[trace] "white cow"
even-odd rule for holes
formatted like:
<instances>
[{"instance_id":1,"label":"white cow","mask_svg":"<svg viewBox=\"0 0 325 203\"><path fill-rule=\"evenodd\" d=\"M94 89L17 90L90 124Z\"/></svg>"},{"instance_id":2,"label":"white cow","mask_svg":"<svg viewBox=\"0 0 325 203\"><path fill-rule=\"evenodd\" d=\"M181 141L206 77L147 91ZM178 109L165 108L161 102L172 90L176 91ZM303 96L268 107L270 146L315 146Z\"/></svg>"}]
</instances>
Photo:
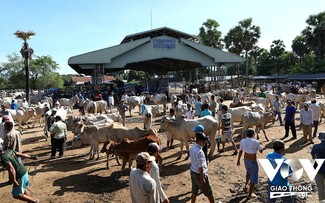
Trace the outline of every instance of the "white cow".
<instances>
[{"instance_id":1,"label":"white cow","mask_svg":"<svg viewBox=\"0 0 325 203\"><path fill-rule=\"evenodd\" d=\"M151 97L151 99L155 104L159 106L159 104L162 104L163 106L163 111L165 115L167 108L167 96L164 94L155 94L155 95Z\"/></svg>"},{"instance_id":2,"label":"white cow","mask_svg":"<svg viewBox=\"0 0 325 203\"><path fill-rule=\"evenodd\" d=\"M114 124L110 124L100 126L90 125L86 126L81 123L75 126L74 132L76 133L74 138L72 142L72 147L75 148L80 146L83 144L91 144L90 153L90 159L94 158L93 153L97 152L99 158L99 143L103 143L109 139L113 140L115 142L120 142L126 138L131 140L139 138L146 135L156 135L156 133L153 129L147 130L143 130L137 127L133 129L129 129L124 127L116 126Z\"/></svg>"},{"instance_id":3,"label":"white cow","mask_svg":"<svg viewBox=\"0 0 325 203\"><path fill-rule=\"evenodd\" d=\"M150 108L146 108L148 109L144 110L143 115L144 121L143 119L144 124L144 128L145 130L149 130L152 126L152 113Z\"/></svg>"},{"instance_id":4,"label":"white cow","mask_svg":"<svg viewBox=\"0 0 325 203\"><path fill-rule=\"evenodd\" d=\"M101 113L100 114L104 112L107 113L107 102L104 100L98 100L100 101L95 101L97 108L97 113Z\"/></svg>"},{"instance_id":5,"label":"white cow","mask_svg":"<svg viewBox=\"0 0 325 203\"><path fill-rule=\"evenodd\" d=\"M259 112L245 112L243 116L243 126L242 137L244 137L244 132L250 127L256 126L256 129L257 139L259 139L258 132L260 128L262 130L267 141L268 141L265 130L265 127L267 123L272 122L274 123L275 120L274 115L272 112L265 112L267 113Z\"/></svg>"},{"instance_id":6,"label":"white cow","mask_svg":"<svg viewBox=\"0 0 325 203\"><path fill-rule=\"evenodd\" d=\"M65 98L61 98L58 100L60 104L60 106L67 106L71 109L73 109L73 108L77 101L79 101L79 97L76 95L70 99Z\"/></svg>"},{"instance_id":7,"label":"white cow","mask_svg":"<svg viewBox=\"0 0 325 203\"><path fill-rule=\"evenodd\" d=\"M216 135L218 128L218 121L216 120L211 116L206 116L202 118L196 119L198 120L190 119L186 119L183 117L177 117L176 120L170 118L170 117L166 116L164 117L163 117L161 122L159 131L157 132L162 132L167 130L169 135L172 135L169 139L173 138L171 139L179 140L180 142L180 146L181 150L180 154L177 159L180 159L183 153L183 145L184 143L188 153L188 156L185 158L188 159L189 157L189 144L188 140L192 138L195 138L195 132L193 132L193 129L198 125L203 125L205 130L204 129L204 133L208 136L209 136L211 143L211 148L209 154L209 158L211 159L214 153L216 145Z\"/></svg>"},{"instance_id":8,"label":"white cow","mask_svg":"<svg viewBox=\"0 0 325 203\"><path fill-rule=\"evenodd\" d=\"M31 118L36 116L36 113L34 108L30 108L26 109L20 109L16 110L10 109L6 110L9 112L15 122L16 121L18 124L18 128L21 134L22 134L22 124L25 123Z\"/></svg>"},{"instance_id":9,"label":"white cow","mask_svg":"<svg viewBox=\"0 0 325 203\"><path fill-rule=\"evenodd\" d=\"M133 108L134 109L137 105L138 107L140 116L141 114L141 104L143 103L144 97L145 96L130 96L127 98L127 102L129 106L129 110L130 116L132 116L131 112Z\"/></svg>"}]
</instances>

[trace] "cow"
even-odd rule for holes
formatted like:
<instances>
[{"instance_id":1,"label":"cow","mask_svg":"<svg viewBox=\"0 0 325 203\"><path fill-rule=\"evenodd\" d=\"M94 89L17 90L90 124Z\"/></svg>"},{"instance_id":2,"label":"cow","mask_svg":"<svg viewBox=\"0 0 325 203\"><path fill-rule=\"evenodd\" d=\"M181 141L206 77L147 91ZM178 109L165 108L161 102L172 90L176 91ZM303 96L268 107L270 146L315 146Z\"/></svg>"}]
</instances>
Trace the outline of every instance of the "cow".
<instances>
[{"instance_id":1,"label":"cow","mask_svg":"<svg viewBox=\"0 0 325 203\"><path fill-rule=\"evenodd\" d=\"M167 106L167 96L164 94L156 94L152 96L151 99L155 104L159 106L161 103L163 106L163 110L164 114L166 114Z\"/></svg>"},{"instance_id":2,"label":"cow","mask_svg":"<svg viewBox=\"0 0 325 203\"><path fill-rule=\"evenodd\" d=\"M119 143L117 143L110 139L105 142L101 151L102 153L106 153L107 155L107 159L106 166L108 170L110 168L109 163L109 156L113 154L115 155L118 165L120 165L119 160L118 162L118 157L122 159L122 170L124 169L127 162L129 163L129 168L131 168L132 164L133 161L138 153L146 151L149 144L154 142L160 145L161 143L160 139L155 135L149 135L134 140L124 139ZM162 158L160 157L158 161L158 162L161 167L162 162Z\"/></svg>"},{"instance_id":3,"label":"cow","mask_svg":"<svg viewBox=\"0 0 325 203\"><path fill-rule=\"evenodd\" d=\"M45 112L44 113L45 109L45 105L47 105L49 108L50 104L48 103L39 103L37 107L34 107L35 111L35 116L34 121L32 127L33 129L35 125L37 122L41 125L39 126L42 127L42 118L44 122L44 119L43 119Z\"/></svg>"},{"instance_id":4,"label":"cow","mask_svg":"<svg viewBox=\"0 0 325 203\"><path fill-rule=\"evenodd\" d=\"M100 125L102 126L96 125L98 126L92 125L85 125L81 123L75 125L73 132L75 136L72 142L72 146L73 148L81 146L83 144L91 144L90 153L90 159L94 159L93 153L96 152L98 153L99 143L102 143L109 139L110 139L116 142L121 142L124 138L133 139L139 138L143 136L151 134L152 135L156 135L156 133L153 129L147 130L143 130L137 127L132 129L127 128L118 126L112 123L107 123Z\"/></svg>"},{"instance_id":5,"label":"cow","mask_svg":"<svg viewBox=\"0 0 325 203\"><path fill-rule=\"evenodd\" d=\"M97 108L97 113L98 113L102 114L103 112L107 113L107 102L104 100L98 100L100 101L95 101Z\"/></svg>"},{"instance_id":6,"label":"cow","mask_svg":"<svg viewBox=\"0 0 325 203\"><path fill-rule=\"evenodd\" d=\"M139 109L139 113L141 116L141 104L143 103L144 97L142 96L129 96L127 99L127 104L128 102L130 116L132 116L131 112L133 108L134 109L137 105Z\"/></svg>"},{"instance_id":7,"label":"cow","mask_svg":"<svg viewBox=\"0 0 325 203\"><path fill-rule=\"evenodd\" d=\"M256 129L257 139L259 139L258 132L260 128L262 130L267 141L269 141L269 140L266 135L265 128L266 124L270 122L273 122L274 124L275 118L273 112L268 112L264 113L259 111L260 112L245 112L243 116L243 125L242 138L244 137L244 133L249 127L256 126Z\"/></svg>"},{"instance_id":8,"label":"cow","mask_svg":"<svg viewBox=\"0 0 325 203\"><path fill-rule=\"evenodd\" d=\"M22 109L15 110L11 109L7 109L7 110L10 114L15 122L16 120L18 124L18 128L21 134L23 134L22 131L22 124L25 123L31 118L36 116L36 113L34 108L30 108L24 109L20 108Z\"/></svg>"},{"instance_id":9,"label":"cow","mask_svg":"<svg viewBox=\"0 0 325 203\"><path fill-rule=\"evenodd\" d=\"M71 109L73 109L74 105L79 101L79 97L76 95L70 99L65 98L61 98L58 100L61 106L67 106Z\"/></svg>"},{"instance_id":10,"label":"cow","mask_svg":"<svg viewBox=\"0 0 325 203\"><path fill-rule=\"evenodd\" d=\"M180 147L181 151L179 156L177 158L178 161L181 157L183 153L183 147L184 143L187 150L187 156L185 159L189 159L189 144L188 140L192 138L195 138L195 134L192 130L198 125L203 125L205 130L204 133L208 136L209 136L211 143L211 148L209 154L209 158L211 159L215 150L216 144L216 135L218 128L218 121L216 120L211 116L207 116L200 118L196 120L190 119L186 119L182 116L175 119L171 119L170 117L164 116L161 121L160 128L158 132L168 131L168 134L171 136L170 140L172 138L180 141Z\"/></svg>"},{"instance_id":11,"label":"cow","mask_svg":"<svg viewBox=\"0 0 325 203\"><path fill-rule=\"evenodd\" d=\"M155 105L151 106L151 112L154 117L160 115L159 110L159 106L158 105Z\"/></svg>"}]
</instances>

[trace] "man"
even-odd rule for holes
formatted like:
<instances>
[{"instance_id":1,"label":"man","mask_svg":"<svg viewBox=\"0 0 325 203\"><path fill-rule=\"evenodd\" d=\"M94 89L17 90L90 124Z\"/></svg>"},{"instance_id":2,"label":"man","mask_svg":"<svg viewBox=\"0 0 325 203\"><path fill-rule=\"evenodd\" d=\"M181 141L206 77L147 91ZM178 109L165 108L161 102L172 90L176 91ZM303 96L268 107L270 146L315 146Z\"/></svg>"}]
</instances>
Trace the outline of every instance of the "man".
<instances>
[{"instance_id":1,"label":"man","mask_svg":"<svg viewBox=\"0 0 325 203\"><path fill-rule=\"evenodd\" d=\"M53 139L51 153L51 157L49 158L53 159L55 158L56 150L60 151L59 152L59 157L62 157L64 153L64 142L66 141L67 137L67 129L66 125L62 120L61 116L57 115L54 120L55 120L54 124L51 126L49 130L53 136Z\"/></svg>"},{"instance_id":2,"label":"man","mask_svg":"<svg viewBox=\"0 0 325 203\"><path fill-rule=\"evenodd\" d=\"M270 162L274 168L278 167L277 166L276 159L282 159L286 160L287 159L283 156L285 153L285 143L281 140L275 140L273 143L273 149L274 151L269 153L266 157ZM268 179L269 193L268 203L274 203L276 202L276 198L271 198L270 194L271 190L272 186L277 186L285 189L285 188L289 189L290 183L289 185L288 178L283 178L280 171L279 169L273 180ZM285 197L281 197L283 203L293 203L293 199L290 195ZM288 169L290 173L292 172L290 167L287 164L286 166L283 162L282 167L289 167ZM281 191L284 192L289 192L289 190L285 191Z\"/></svg>"},{"instance_id":3,"label":"man","mask_svg":"<svg viewBox=\"0 0 325 203\"><path fill-rule=\"evenodd\" d=\"M289 128L291 128L292 136L293 134L293 139L294 139L298 138L296 136L295 120L295 118L296 108L292 105L292 101L291 100L287 100L287 105L285 115L285 119L284 117L285 123L285 136L283 137L288 137L289 133Z\"/></svg>"},{"instance_id":4,"label":"man","mask_svg":"<svg viewBox=\"0 0 325 203\"><path fill-rule=\"evenodd\" d=\"M12 108L10 109L17 110L18 108L18 104L14 101L16 100L12 100L11 103L10 107Z\"/></svg>"},{"instance_id":5,"label":"man","mask_svg":"<svg viewBox=\"0 0 325 203\"><path fill-rule=\"evenodd\" d=\"M48 116L47 121L47 131L50 131L50 129L54 122L54 120L57 110L56 108L52 108L51 113L51 114L52 115ZM50 132L51 138L51 146L53 141L53 136ZM46 136L48 139L48 135L46 131Z\"/></svg>"},{"instance_id":6,"label":"man","mask_svg":"<svg viewBox=\"0 0 325 203\"><path fill-rule=\"evenodd\" d=\"M166 146L167 144L167 149L174 149L173 144L174 138L173 140L172 136L168 131L167 134L167 142ZM175 111L174 108L172 108L170 109L170 113L169 117L172 119L176 119Z\"/></svg>"},{"instance_id":7,"label":"man","mask_svg":"<svg viewBox=\"0 0 325 203\"><path fill-rule=\"evenodd\" d=\"M5 115L9 115L9 113L5 105L3 104L1 105L2 113L1 111L2 116Z\"/></svg>"},{"instance_id":8,"label":"man","mask_svg":"<svg viewBox=\"0 0 325 203\"><path fill-rule=\"evenodd\" d=\"M279 97L277 94L276 97L274 101L273 102L273 107L275 118L277 115L280 123L280 126L283 126L281 114L282 108L281 103L279 101Z\"/></svg>"},{"instance_id":9,"label":"man","mask_svg":"<svg viewBox=\"0 0 325 203\"><path fill-rule=\"evenodd\" d=\"M202 110L200 116L200 117L211 116L212 116L212 113L209 109L209 105L207 104L203 104L202 106Z\"/></svg>"},{"instance_id":10,"label":"man","mask_svg":"<svg viewBox=\"0 0 325 203\"><path fill-rule=\"evenodd\" d=\"M195 114L194 113L194 112L191 108L191 104L187 104L187 110L185 114L185 117L188 119L194 119Z\"/></svg>"},{"instance_id":11,"label":"man","mask_svg":"<svg viewBox=\"0 0 325 203\"><path fill-rule=\"evenodd\" d=\"M4 126L5 128L4 146L4 150L10 149L15 151L18 152L22 152L22 142L20 134L20 132L14 129L13 124L12 122L8 121L6 121Z\"/></svg>"},{"instance_id":12,"label":"man","mask_svg":"<svg viewBox=\"0 0 325 203\"><path fill-rule=\"evenodd\" d=\"M119 115L121 116L122 120L122 125L125 126L125 121L126 117L125 112L128 111L129 107L128 106L125 102L127 101L123 99L122 98L117 108L118 112L119 110Z\"/></svg>"},{"instance_id":13,"label":"man","mask_svg":"<svg viewBox=\"0 0 325 203\"><path fill-rule=\"evenodd\" d=\"M258 96L260 98L266 98L266 96L263 90L262 89Z\"/></svg>"},{"instance_id":14,"label":"man","mask_svg":"<svg viewBox=\"0 0 325 203\"><path fill-rule=\"evenodd\" d=\"M3 151L3 148L1 144L0 147L0 151L1 165L7 169L10 175L9 176L13 185L12 192L13 199L14 198L23 201L27 202L36 203L40 201L32 198L27 188L29 185L28 176L28 172L26 168L20 163L19 162L17 157L21 157L26 158L37 160L37 157L32 155L23 154L9 149L10 150Z\"/></svg>"},{"instance_id":15,"label":"man","mask_svg":"<svg viewBox=\"0 0 325 203\"><path fill-rule=\"evenodd\" d=\"M168 203L170 202L168 198L163 190L160 180L160 177L159 168L155 160L154 162L153 160L152 163L152 167L150 171L150 175L155 181L157 185L157 187L160 199L158 202L160 202L161 199L163 203ZM154 156L157 161L159 157L160 157L159 151L159 147L157 143L151 143L148 145L147 152L148 152L150 156Z\"/></svg>"},{"instance_id":16,"label":"man","mask_svg":"<svg viewBox=\"0 0 325 203\"><path fill-rule=\"evenodd\" d=\"M157 185L155 181L150 175L149 173L152 167L152 162L156 160L154 156L150 156L148 152L142 152L136 155L136 162L137 164L136 169L131 169L129 180L129 185L131 197L131 202L134 203L154 203L159 202L159 194L157 191Z\"/></svg>"},{"instance_id":17,"label":"man","mask_svg":"<svg viewBox=\"0 0 325 203\"><path fill-rule=\"evenodd\" d=\"M233 98L233 102L232 102L235 108L236 107L241 103L240 101L239 94L237 91L236 94Z\"/></svg>"},{"instance_id":18,"label":"man","mask_svg":"<svg viewBox=\"0 0 325 203\"><path fill-rule=\"evenodd\" d=\"M213 94L211 97L210 105L209 106L211 110L213 118L214 116L215 118L216 112L217 104L215 100L215 96Z\"/></svg>"},{"instance_id":19,"label":"man","mask_svg":"<svg viewBox=\"0 0 325 203\"><path fill-rule=\"evenodd\" d=\"M208 138L202 133L196 133L196 143L191 147L190 152L190 159L191 163L190 168L191 173L190 171L192 186L192 188L191 203L195 203L196 201L196 197L198 193L199 189L200 189L203 194L207 197L208 197L210 203L214 203L214 199L212 189L207 175L208 169L207 164L204 153L202 149L206 142Z\"/></svg>"},{"instance_id":20,"label":"man","mask_svg":"<svg viewBox=\"0 0 325 203\"><path fill-rule=\"evenodd\" d=\"M315 178L315 180L317 187L319 201L325 200L325 164L323 164L317 174ZM320 132L318 138L321 142L320 144L315 144L312 149L311 152L313 159L325 159L325 132ZM316 168L317 167L317 163L315 163L314 168Z\"/></svg>"},{"instance_id":21,"label":"man","mask_svg":"<svg viewBox=\"0 0 325 203\"><path fill-rule=\"evenodd\" d=\"M207 155L208 147L210 144L210 142L209 137L204 134L204 126L202 125L198 125L192 130L196 133L201 133L205 136L207 137L207 142L206 140L205 144L202 149L204 153L206 161L207 161L207 166L209 162L208 153Z\"/></svg>"},{"instance_id":22,"label":"man","mask_svg":"<svg viewBox=\"0 0 325 203\"><path fill-rule=\"evenodd\" d=\"M303 108L300 112L300 124L302 127L304 139L304 143L307 143L307 135L309 136L309 140L312 145L313 143L312 132L313 118L313 114L312 110L308 108L308 103L304 103L304 110Z\"/></svg>"},{"instance_id":23,"label":"man","mask_svg":"<svg viewBox=\"0 0 325 203\"><path fill-rule=\"evenodd\" d=\"M240 94L240 102L243 103L244 103L245 95L244 89L241 89Z\"/></svg>"},{"instance_id":24,"label":"man","mask_svg":"<svg viewBox=\"0 0 325 203\"><path fill-rule=\"evenodd\" d=\"M112 94L111 93L108 97L108 104L111 114L112 112L112 108L114 108L114 98Z\"/></svg>"},{"instance_id":25,"label":"man","mask_svg":"<svg viewBox=\"0 0 325 203\"><path fill-rule=\"evenodd\" d=\"M311 105L309 107L313 112L313 120L314 128L313 137L317 137L316 136L318 129L319 122L320 118L320 106L317 104L315 99L314 98L311 102Z\"/></svg>"},{"instance_id":26,"label":"man","mask_svg":"<svg viewBox=\"0 0 325 203\"><path fill-rule=\"evenodd\" d=\"M291 91L289 94L288 92L287 99L291 101L293 106L295 106L295 96Z\"/></svg>"},{"instance_id":27,"label":"man","mask_svg":"<svg viewBox=\"0 0 325 203\"><path fill-rule=\"evenodd\" d=\"M226 141L231 142L235 150L233 154L233 155L237 155L238 151L236 147L235 143L232 137L232 132L231 119L231 115L228 111L228 107L227 105L223 105L222 108L221 125L222 133L221 131L222 136L221 139L222 145L222 149L219 150L220 154L221 153L225 152L225 143Z\"/></svg>"},{"instance_id":28,"label":"man","mask_svg":"<svg viewBox=\"0 0 325 203\"><path fill-rule=\"evenodd\" d=\"M6 133L5 128L5 123L10 121L10 117L7 115L3 115L2 118L2 122L0 124L0 137L3 141L5 138Z\"/></svg>"},{"instance_id":29,"label":"man","mask_svg":"<svg viewBox=\"0 0 325 203\"><path fill-rule=\"evenodd\" d=\"M29 106L28 101L27 103L26 98L23 98L21 102L21 107L26 108Z\"/></svg>"},{"instance_id":30,"label":"man","mask_svg":"<svg viewBox=\"0 0 325 203\"><path fill-rule=\"evenodd\" d=\"M246 138L241 140L240 142L240 146L239 153L237 161L237 166L241 165L240 164L240 160L243 152L244 152L244 161L246 170L246 174L245 191L247 191L247 187L249 182L249 188L248 199L254 198L258 197L256 195L252 193L254 188L254 185L258 183L258 168L257 157L256 155L258 150L261 154L264 151L258 141L254 138L255 133L254 129L249 128L246 132Z\"/></svg>"},{"instance_id":31,"label":"man","mask_svg":"<svg viewBox=\"0 0 325 203\"><path fill-rule=\"evenodd\" d=\"M201 110L202 106L201 99L199 96L198 98L194 105L195 107L195 116L196 116L200 117L201 115Z\"/></svg>"}]
</instances>

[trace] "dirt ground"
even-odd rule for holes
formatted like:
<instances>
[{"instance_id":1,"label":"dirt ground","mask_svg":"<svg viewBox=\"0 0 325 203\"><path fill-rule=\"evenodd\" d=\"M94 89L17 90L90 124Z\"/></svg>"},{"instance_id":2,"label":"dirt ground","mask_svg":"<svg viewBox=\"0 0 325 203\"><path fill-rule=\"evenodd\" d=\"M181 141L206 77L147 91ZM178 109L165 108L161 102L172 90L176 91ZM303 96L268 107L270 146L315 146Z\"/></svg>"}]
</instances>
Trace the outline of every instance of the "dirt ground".
<instances>
[{"instance_id":1,"label":"dirt ground","mask_svg":"<svg viewBox=\"0 0 325 203\"><path fill-rule=\"evenodd\" d=\"M29 172L30 186L30 190L33 196L38 198L42 202L82 202L86 203L97 202L102 202L123 203L130 202L130 198L128 182L129 168L122 171L113 158L110 159L111 165L110 170L106 169L106 154L101 154L99 160L88 160L88 146L78 149L72 149L68 146L64 158L57 158L50 161L50 141L45 141L42 131L40 127L32 129L24 129L23 139L23 147L24 153L31 153L38 156L39 160L35 162L29 160L25 160L25 164ZM246 202L246 196L243 190L245 174L245 169L242 160L242 165L237 168L236 161L237 156L233 156L233 150L230 144L226 144L226 152L221 154L216 151L209 165L209 176L213 189L213 193L216 200L222 202ZM190 160L184 160L185 156L184 154L181 160L176 160L179 150L179 142L175 140L174 143L175 149L170 150L162 153L163 161L163 168L161 174L162 182L166 193L172 203L181 202L190 202L191 191L190 168ZM289 137L284 140L289 148L286 153L286 157L293 159L304 158L311 159L310 153L312 145L302 145L302 130L297 131L298 140L290 140L291 132ZM270 142L267 142L261 131L260 141L265 150L262 154L258 154L258 158L264 158L271 150L271 140L284 137L284 127L280 126L278 121L274 124L265 129ZM247 202L264 202L267 195L267 177L261 166L259 172L259 183L256 187L256 193L259 198ZM8 179L8 173L1 173L0 182L0 203L14 202L18 202L11 197L11 186L5 184ZM136 126L143 127L137 108L133 112L133 117L127 117L126 126L131 128ZM317 192L313 192L312 197L305 199L297 199L297 202L318 202ZM234 136L238 147L240 139L236 138L241 130L242 126L235 124L235 131ZM162 141L162 147L166 147L166 135L163 133L158 135ZM197 197L197 202L208 202L207 198L202 194ZM153 127L159 130L159 121L160 117L157 117ZM72 141L73 136L71 132L68 133L68 143ZM309 180L304 173L303 180L303 184L307 184ZM319 127L320 131L325 130L325 126L323 122ZM314 142L319 144L319 140L315 137ZM75 109L74 114L79 113ZM229 104L228 100L225 104ZM299 117L299 113L295 118Z\"/></svg>"}]
</instances>

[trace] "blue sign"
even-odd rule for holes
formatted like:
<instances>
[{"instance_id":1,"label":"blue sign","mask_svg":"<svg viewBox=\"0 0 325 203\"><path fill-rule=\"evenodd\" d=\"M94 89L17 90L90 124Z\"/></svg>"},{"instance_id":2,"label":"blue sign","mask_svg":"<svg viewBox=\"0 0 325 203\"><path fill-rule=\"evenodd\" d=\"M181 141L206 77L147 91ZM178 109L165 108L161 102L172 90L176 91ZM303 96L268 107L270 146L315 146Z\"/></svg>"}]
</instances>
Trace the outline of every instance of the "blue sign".
<instances>
[{"instance_id":1,"label":"blue sign","mask_svg":"<svg viewBox=\"0 0 325 203\"><path fill-rule=\"evenodd\" d=\"M153 48L168 48L166 49L172 48L176 48L176 40L174 39L153 39Z\"/></svg>"}]
</instances>

